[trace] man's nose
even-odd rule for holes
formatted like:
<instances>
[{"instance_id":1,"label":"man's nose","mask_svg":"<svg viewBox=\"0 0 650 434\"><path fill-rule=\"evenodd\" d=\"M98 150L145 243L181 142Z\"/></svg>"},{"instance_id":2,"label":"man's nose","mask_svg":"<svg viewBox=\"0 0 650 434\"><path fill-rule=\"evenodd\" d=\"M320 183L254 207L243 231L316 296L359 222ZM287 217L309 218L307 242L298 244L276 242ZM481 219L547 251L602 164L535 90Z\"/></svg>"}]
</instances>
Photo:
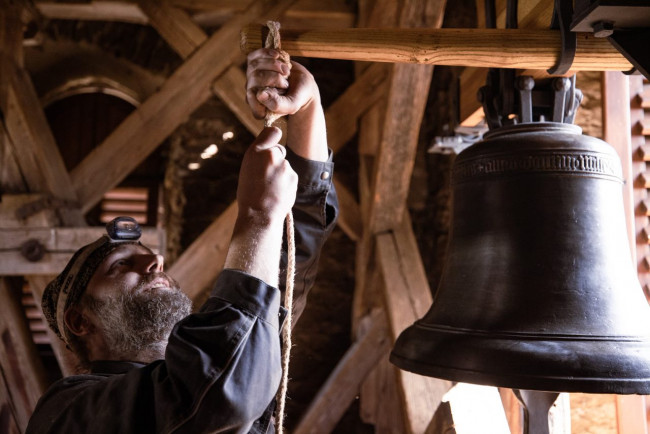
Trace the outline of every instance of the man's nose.
<instances>
[{"instance_id":1,"label":"man's nose","mask_svg":"<svg viewBox=\"0 0 650 434\"><path fill-rule=\"evenodd\" d=\"M164 264L164 259L162 255L156 254L152 254L148 255L142 255L141 262L141 268L144 273L148 274L158 272L162 272Z\"/></svg>"}]
</instances>

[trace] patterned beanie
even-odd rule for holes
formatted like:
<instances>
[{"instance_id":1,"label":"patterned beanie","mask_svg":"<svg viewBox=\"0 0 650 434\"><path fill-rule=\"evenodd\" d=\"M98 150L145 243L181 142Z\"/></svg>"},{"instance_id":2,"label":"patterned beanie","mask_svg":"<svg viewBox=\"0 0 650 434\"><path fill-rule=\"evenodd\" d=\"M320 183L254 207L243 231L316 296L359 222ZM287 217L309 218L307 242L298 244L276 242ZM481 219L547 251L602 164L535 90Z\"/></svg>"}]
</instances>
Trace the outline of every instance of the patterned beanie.
<instances>
[{"instance_id":1,"label":"patterned beanie","mask_svg":"<svg viewBox=\"0 0 650 434\"><path fill-rule=\"evenodd\" d=\"M97 240L77 250L62 272L45 288L41 302L43 313L51 328L67 345L69 342L69 331L65 325L64 316L67 309L77 303L85 291L90 280L99 266L108 255L117 248L126 244L142 244L138 241L141 229L133 219L128 218L129 223L135 224L137 231L137 239L132 236L128 239L114 239L105 234ZM107 225L107 229L117 220L127 218L119 217Z\"/></svg>"}]
</instances>

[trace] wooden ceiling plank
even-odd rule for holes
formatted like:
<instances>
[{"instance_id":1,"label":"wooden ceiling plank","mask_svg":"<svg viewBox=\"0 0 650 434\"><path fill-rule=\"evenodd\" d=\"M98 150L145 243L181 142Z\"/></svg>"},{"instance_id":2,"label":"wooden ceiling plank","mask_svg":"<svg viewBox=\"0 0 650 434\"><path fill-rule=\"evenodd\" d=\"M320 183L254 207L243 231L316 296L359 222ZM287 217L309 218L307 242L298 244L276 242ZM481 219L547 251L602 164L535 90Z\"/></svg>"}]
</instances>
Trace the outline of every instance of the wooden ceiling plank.
<instances>
[{"instance_id":1,"label":"wooden ceiling plank","mask_svg":"<svg viewBox=\"0 0 650 434\"><path fill-rule=\"evenodd\" d=\"M375 234L390 229L398 223L404 214L419 136L420 126L427 100L434 66L395 64L393 68L389 89L385 118L383 125L383 131L374 168L372 183L372 199L367 224L370 231ZM436 8L436 15L426 17L427 22L421 22L423 4L414 1L404 5L400 25L405 27L413 25L425 25L438 29L442 24L446 2L445 0L432 0L429 5Z\"/></svg>"},{"instance_id":2,"label":"wooden ceiling plank","mask_svg":"<svg viewBox=\"0 0 650 434\"><path fill-rule=\"evenodd\" d=\"M44 368L33 343L27 320L22 309L20 289L16 287L4 277L0 281L0 335L2 342L0 349L0 363L13 405L14 413L21 432L25 431L29 418L35 407L38 400L46 389L47 382Z\"/></svg>"},{"instance_id":3,"label":"wooden ceiling plank","mask_svg":"<svg viewBox=\"0 0 650 434\"><path fill-rule=\"evenodd\" d=\"M276 18L296 0L281 0L271 5L256 1L243 13L235 16L210 37L184 64L179 67L165 83L160 90L149 98L117 127L102 144L90 153L71 173L72 179L83 210L88 210L101 199L103 193L121 181L163 141L179 125L200 105L209 97L211 84L230 64L234 56L238 55L236 49L239 45L240 29L246 24L263 16ZM107 167L109 161L114 163Z\"/></svg>"},{"instance_id":4,"label":"wooden ceiling plank","mask_svg":"<svg viewBox=\"0 0 650 434\"><path fill-rule=\"evenodd\" d=\"M186 12L173 6L167 1L153 0L139 0L138 3L143 12L148 16L150 23L158 32L183 59L187 58L191 54L208 39L208 35L196 24L192 20Z\"/></svg>"},{"instance_id":5,"label":"wooden ceiling plank","mask_svg":"<svg viewBox=\"0 0 650 434\"><path fill-rule=\"evenodd\" d=\"M343 415L358 394L361 384L368 374L377 364L381 358L386 356L390 349L390 339L388 338L385 314L380 310L376 310L361 320L361 326L366 330L348 349L308 407L297 426L293 431L294 434L306 434L316 432L332 432Z\"/></svg>"}]
</instances>

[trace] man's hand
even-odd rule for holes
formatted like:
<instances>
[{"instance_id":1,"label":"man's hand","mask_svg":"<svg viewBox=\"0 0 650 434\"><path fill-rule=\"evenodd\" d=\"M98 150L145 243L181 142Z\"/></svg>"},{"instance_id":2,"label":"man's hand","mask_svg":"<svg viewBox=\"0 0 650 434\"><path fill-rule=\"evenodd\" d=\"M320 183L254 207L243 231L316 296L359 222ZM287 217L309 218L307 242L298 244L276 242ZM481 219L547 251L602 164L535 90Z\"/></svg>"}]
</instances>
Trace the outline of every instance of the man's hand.
<instances>
[{"instance_id":1,"label":"man's hand","mask_svg":"<svg viewBox=\"0 0 650 434\"><path fill-rule=\"evenodd\" d=\"M240 216L252 218L264 224L277 220L283 221L295 201L297 182L297 175L285 159L286 151L283 146L278 143L281 137L281 131L277 128L271 127L264 129L245 153L240 171L237 198Z\"/></svg>"},{"instance_id":2,"label":"man's hand","mask_svg":"<svg viewBox=\"0 0 650 434\"><path fill-rule=\"evenodd\" d=\"M225 268L241 270L274 286L278 285L279 268L284 219L291 209L295 200L298 177L285 159L285 149L277 143L281 137L281 131L273 126L263 130L246 152L241 166L237 193L238 215L225 264Z\"/></svg>"},{"instance_id":3,"label":"man's hand","mask_svg":"<svg viewBox=\"0 0 650 434\"><path fill-rule=\"evenodd\" d=\"M280 53L273 49L260 49L250 53L248 57L247 78L247 100L252 110L254 116L258 119L264 118L267 109L281 115L293 115L313 104L320 104L320 97L317 86L313 77L303 66L295 62L288 65L280 59Z\"/></svg>"},{"instance_id":4,"label":"man's hand","mask_svg":"<svg viewBox=\"0 0 650 434\"><path fill-rule=\"evenodd\" d=\"M295 62L291 62L291 67L283 62L278 51L273 49L260 49L249 53L248 59L246 93L248 102L255 117L259 119L264 118L267 109L280 115L291 115L287 124L287 146L303 158L320 161L327 161L328 155L324 115L320 99L319 89L311 73L301 65Z\"/></svg>"}]
</instances>

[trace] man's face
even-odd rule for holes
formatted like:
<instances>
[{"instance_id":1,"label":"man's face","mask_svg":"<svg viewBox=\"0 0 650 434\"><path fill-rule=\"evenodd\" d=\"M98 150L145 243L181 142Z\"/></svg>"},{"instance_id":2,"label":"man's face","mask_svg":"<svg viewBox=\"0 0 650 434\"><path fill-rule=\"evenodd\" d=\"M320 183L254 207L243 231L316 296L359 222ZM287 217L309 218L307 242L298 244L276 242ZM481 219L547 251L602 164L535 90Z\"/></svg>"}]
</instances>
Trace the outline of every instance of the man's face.
<instances>
[{"instance_id":1,"label":"man's face","mask_svg":"<svg viewBox=\"0 0 650 434\"><path fill-rule=\"evenodd\" d=\"M81 303L99 330L109 350L117 357L131 355L155 345L166 345L167 339L175 323L186 316L191 312L191 301L180 289L177 282L163 272L163 256L153 254L142 246L135 244L126 244L117 248L106 257L91 279L83 296Z\"/></svg>"}]
</instances>

